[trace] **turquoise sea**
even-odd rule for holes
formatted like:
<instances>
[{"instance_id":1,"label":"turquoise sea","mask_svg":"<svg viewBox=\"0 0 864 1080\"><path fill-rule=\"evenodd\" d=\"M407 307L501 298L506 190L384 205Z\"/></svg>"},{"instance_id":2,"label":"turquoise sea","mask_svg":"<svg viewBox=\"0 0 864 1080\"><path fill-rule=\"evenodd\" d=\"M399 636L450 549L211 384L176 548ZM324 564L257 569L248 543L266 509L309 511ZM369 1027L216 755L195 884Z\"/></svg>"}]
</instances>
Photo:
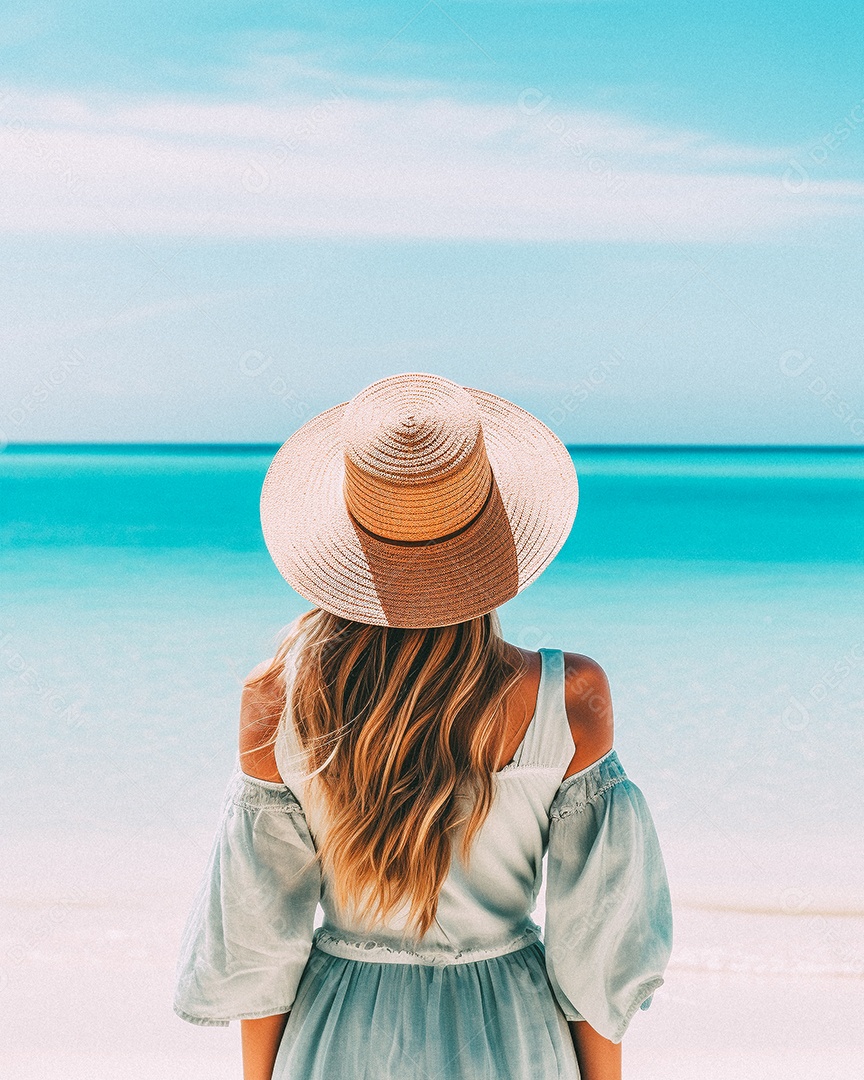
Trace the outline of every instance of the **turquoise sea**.
<instances>
[{"instance_id":1,"label":"turquoise sea","mask_svg":"<svg viewBox=\"0 0 864 1080\"><path fill-rule=\"evenodd\" d=\"M760 973L860 980L864 975L864 561L864 453L856 449L575 448L571 450L580 481L580 506L570 539L546 574L500 611L506 635L523 647L555 646L591 655L605 667L612 687L619 758L647 796L663 844L678 919L671 972ZM261 482L277 446L11 447L0 455L2 766L4 901L14 914L2 939L2 986L23 1008L39 1009L73 979L116 1009L168 998L179 925L205 861L223 787L234 758L240 684L249 669L274 651L280 630L307 605L283 582L264 547L257 514Z\"/></svg>"}]
</instances>

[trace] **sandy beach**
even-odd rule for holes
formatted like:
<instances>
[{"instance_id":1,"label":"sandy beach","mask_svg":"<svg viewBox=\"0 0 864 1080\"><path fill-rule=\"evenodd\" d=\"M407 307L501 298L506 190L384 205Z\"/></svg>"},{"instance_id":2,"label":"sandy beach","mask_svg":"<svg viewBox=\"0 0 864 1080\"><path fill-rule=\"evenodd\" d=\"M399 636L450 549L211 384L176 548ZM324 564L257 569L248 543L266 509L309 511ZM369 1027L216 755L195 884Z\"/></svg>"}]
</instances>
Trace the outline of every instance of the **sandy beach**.
<instances>
[{"instance_id":1,"label":"sandy beach","mask_svg":"<svg viewBox=\"0 0 864 1080\"><path fill-rule=\"evenodd\" d=\"M101 844L62 850L49 837L42 850L27 848L40 858L38 873L6 884L2 943L5 1022L0 1044L5 1075L20 1080L104 1080L121 1075L136 1080L235 1080L240 1074L239 1023L226 1028L194 1027L177 1018L170 1007L177 939L208 839L204 831L173 842L145 829L122 838L106 835ZM624 1040L625 1077L637 1080L845 1080L856 1074L864 1047L860 1020L864 985L864 919L809 911L786 915L703 909L683 897L675 906L675 945L666 980L648 1010L637 1013ZM5 866L20 866L24 847L5 844L1 852ZM61 883L62 900L49 905L44 898ZM111 867L111 893L106 890L105 866ZM126 888L116 892L114 882L122 879ZM542 921L542 902L534 916Z\"/></svg>"}]
</instances>

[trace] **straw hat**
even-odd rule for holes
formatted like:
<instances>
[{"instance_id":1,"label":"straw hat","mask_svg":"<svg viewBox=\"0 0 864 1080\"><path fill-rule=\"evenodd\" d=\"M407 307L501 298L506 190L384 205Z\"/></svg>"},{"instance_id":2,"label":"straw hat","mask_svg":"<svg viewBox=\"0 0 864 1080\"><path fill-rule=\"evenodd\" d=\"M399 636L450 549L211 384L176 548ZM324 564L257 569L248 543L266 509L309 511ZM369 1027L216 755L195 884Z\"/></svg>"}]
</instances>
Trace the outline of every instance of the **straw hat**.
<instances>
[{"instance_id":1,"label":"straw hat","mask_svg":"<svg viewBox=\"0 0 864 1080\"><path fill-rule=\"evenodd\" d=\"M578 498L577 476L567 449L553 432L529 412L494 394L461 386L443 377L409 372L376 381L348 401L316 415L287 440L274 457L265 478L260 503L262 529L267 547L280 573L297 592L316 606L357 622L406 628L450 625L485 614L513 597L538 577L560 550L574 522Z\"/></svg>"}]
</instances>

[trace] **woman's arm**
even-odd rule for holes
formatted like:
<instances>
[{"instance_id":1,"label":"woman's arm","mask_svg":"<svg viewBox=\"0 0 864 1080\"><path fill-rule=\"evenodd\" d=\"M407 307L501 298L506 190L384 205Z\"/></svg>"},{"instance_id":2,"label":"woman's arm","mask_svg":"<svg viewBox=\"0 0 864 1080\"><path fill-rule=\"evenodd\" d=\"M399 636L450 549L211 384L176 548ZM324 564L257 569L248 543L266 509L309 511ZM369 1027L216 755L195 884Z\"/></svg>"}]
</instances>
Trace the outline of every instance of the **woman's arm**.
<instances>
[{"instance_id":1,"label":"woman's arm","mask_svg":"<svg viewBox=\"0 0 864 1080\"><path fill-rule=\"evenodd\" d=\"M270 668L268 660L254 669L244 682L241 704L240 733L240 752L241 768L250 775L273 782L281 782L271 745L266 745L262 751L258 749L260 743L268 740L272 734L274 721L278 718L281 703L272 700L267 688L255 683L254 679ZM271 1080L273 1067L286 1022L289 1014L285 1013L257 1019L240 1020L244 1080Z\"/></svg>"},{"instance_id":2,"label":"woman's arm","mask_svg":"<svg viewBox=\"0 0 864 1080\"><path fill-rule=\"evenodd\" d=\"M240 1020L242 1050L243 1080L271 1080L273 1068L281 1039L289 1014L285 1013L258 1019Z\"/></svg>"},{"instance_id":3,"label":"woman's arm","mask_svg":"<svg viewBox=\"0 0 864 1080\"><path fill-rule=\"evenodd\" d=\"M596 662L580 654L565 653L566 677L565 691L567 712L575 747L575 752L564 778L586 767L607 753L614 745L614 723L610 689L605 672ZM569 1021L569 1024L582 1080L622 1080L621 1044L616 1044L600 1035L587 1021Z\"/></svg>"},{"instance_id":4,"label":"woman's arm","mask_svg":"<svg viewBox=\"0 0 864 1080\"><path fill-rule=\"evenodd\" d=\"M572 1036L582 1080L622 1080L622 1043L614 1043L600 1035L585 1020L568 1022Z\"/></svg>"}]
</instances>

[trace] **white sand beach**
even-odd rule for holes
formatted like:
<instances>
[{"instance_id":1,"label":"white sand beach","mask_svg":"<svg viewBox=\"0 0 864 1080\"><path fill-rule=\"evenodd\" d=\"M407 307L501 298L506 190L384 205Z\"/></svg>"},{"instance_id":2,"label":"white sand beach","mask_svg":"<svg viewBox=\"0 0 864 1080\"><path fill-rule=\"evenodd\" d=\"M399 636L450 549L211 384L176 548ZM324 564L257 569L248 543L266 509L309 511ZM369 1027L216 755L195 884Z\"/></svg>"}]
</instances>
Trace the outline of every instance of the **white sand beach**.
<instances>
[{"instance_id":1,"label":"white sand beach","mask_svg":"<svg viewBox=\"0 0 864 1080\"><path fill-rule=\"evenodd\" d=\"M104 844L63 849L51 840L28 856L39 856L39 872L20 874L25 849L7 843L2 848L3 865L20 868L4 886L2 998L5 1018L0 1044L4 1078L36 1080L235 1080L240 1076L239 1023L226 1028L194 1027L177 1018L171 1008L172 982L178 935L196 878L203 852L204 834L191 846L143 832L124 838L104 836ZM675 907L675 945L666 980L647 1011L637 1013L624 1040L625 1078L636 1080L847 1080L857 1074L864 1051L864 918L857 916L708 911L682 902ZM107 858L112 868L110 892L102 875ZM52 888L60 899L48 904Z\"/></svg>"}]
</instances>

